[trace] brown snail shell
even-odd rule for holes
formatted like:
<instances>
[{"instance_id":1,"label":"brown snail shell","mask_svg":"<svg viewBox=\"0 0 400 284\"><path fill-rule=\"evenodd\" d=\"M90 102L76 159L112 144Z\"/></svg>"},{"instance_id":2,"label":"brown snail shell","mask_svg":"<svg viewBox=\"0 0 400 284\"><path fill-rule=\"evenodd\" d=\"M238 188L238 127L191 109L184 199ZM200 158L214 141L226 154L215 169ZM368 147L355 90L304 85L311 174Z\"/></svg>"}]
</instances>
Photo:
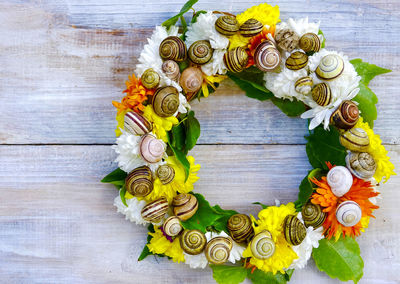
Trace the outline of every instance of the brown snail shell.
<instances>
[{"instance_id":1,"label":"brown snail shell","mask_svg":"<svg viewBox=\"0 0 400 284\"><path fill-rule=\"evenodd\" d=\"M172 80L177 82L179 79L180 75L180 71L179 66L175 61L171 60L167 60L163 62L162 66L162 70L167 77Z\"/></svg>"},{"instance_id":2,"label":"brown snail shell","mask_svg":"<svg viewBox=\"0 0 400 284\"><path fill-rule=\"evenodd\" d=\"M152 131L152 125L146 118L139 114L135 112L130 111L125 114L124 119L124 129L128 132L134 135L143 135L147 133Z\"/></svg>"},{"instance_id":3,"label":"brown snail shell","mask_svg":"<svg viewBox=\"0 0 400 284\"><path fill-rule=\"evenodd\" d=\"M174 168L168 165L163 165L159 166L156 172L156 174L160 180L162 184L166 185L172 182L175 176L175 172Z\"/></svg>"},{"instance_id":4,"label":"brown snail shell","mask_svg":"<svg viewBox=\"0 0 400 284\"><path fill-rule=\"evenodd\" d=\"M368 179L372 178L375 173L377 165L373 157L369 153L365 152L353 152L351 151L347 154L346 159L346 165L350 172L355 176L360 179L368 180Z\"/></svg>"},{"instance_id":5,"label":"brown snail shell","mask_svg":"<svg viewBox=\"0 0 400 284\"><path fill-rule=\"evenodd\" d=\"M180 84L185 93L197 92L201 87L203 82L203 77L202 73L200 69L196 67L190 67L188 68L187 68L183 71L179 81Z\"/></svg>"},{"instance_id":6,"label":"brown snail shell","mask_svg":"<svg viewBox=\"0 0 400 284\"><path fill-rule=\"evenodd\" d=\"M237 32L239 31L239 24L237 20L236 21L236 17L232 16L225 15L218 18L215 23L215 29L221 34L227 36L231 36Z\"/></svg>"},{"instance_id":7,"label":"brown snail shell","mask_svg":"<svg viewBox=\"0 0 400 284\"><path fill-rule=\"evenodd\" d=\"M287 29L280 29L275 35L275 40L277 44L278 48L279 48L286 51L291 52L296 48L297 48L299 41L299 37L293 30Z\"/></svg>"},{"instance_id":8,"label":"brown snail shell","mask_svg":"<svg viewBox=\"0 0 400 284\"><path fill-rule=\"evenodd\" d=\"M143 197L148 195L153 189L152 174L150 169L146 166L142 166L135 169L131 172L128 175L125 180L125 182L126 190L132 195L138 197Z\"/></svg>"},{"instance_id":9,"label":"brown snail shell","mask_svg":"<svg viewBox=\"0 0 400 284\"><path fill-rule=\"evenodd\" d=\"M307 65L308 61L308 57L304 52L298 51L294 51L286 60L285 65L288 69L296 71L297 70L299 70L303 68Z\"/></svg>"},{"instance_id":10,"label":"brown snail shell","mask_svg":"<svg viewBox=\"0 0 400 284\"><path fill-rule=\"evenodd\" d=\"M145 206L143 208L141 212L142 218L147 221L149 222L156 223L160 222L167 212L168 210L168 203L167 198L163 197L159 199L149 203Z\"/></svg>"},{"instance_id":11,"label":"brown snail shell","mask_svg":"<svg viewBox=\"0 0 400 284\"><path fill-rule=\"evenodd\" d=\"M323 225L324 222L327 216L327 215L324 211L323 213L321 206L317 204L313 204L309 200L304 206L302 209L302 217L304 221L304 223L307 228L311 226L315 229L316 229Z\"/></svg>"},{"instance_id":12,"label":"brown snail shell","mask_svg":"<svg viewBox=\"0 0 400 284\"><path fill-rule=\"evenodd\" d=\"M247 215L241 214L236 214L232 216L228 219L227 225L228 229L233 240L239 243L245 242L250 240L254 235L254 228L253 230L251 219Z\"/></svg>"},{"instance_id":13,"label":"brown snail shell","mask_svg":"<svg viewBox=\"0 0 400 284\"><path fill-rule=\"evenodd\" d=\"M255 258L260 259L267 259L271 257L274 254L275 250L275 244L269 231L264 230L256 235L252 240L250 246L251 251Z\"/></svg>"},{"instance_id":14,"label":"brown snail shell","mask_svg":"<svg viewBox=\"0 0 400 284\"><path fill-rule=\"evenodd\" d=\"M355 126L359 118L359 110L357 105L353 102L349 100L344 100L339 106L331 116L330 120L331 124L333 124L337 127L343 129L349 129Z\"/></svg>"},{"instance_id":15,"label":"brown snail shell","mask_svg":"<svg viewBox=\"0 0 400 284\"><path fill-rule=\"evenodd\" d=\"M183 40L176 36L169 36L162 41L160 45L159 50L160 57L164 60L173 60L178 62L186 60L187 56L187 49L185 44Z\"/></svg>"},{"instance_id":16,"label":"brown snail shell","mask_svg":"<svg viewBox=\"0 0 400 284\"><path fill-rule=\"evenodd\" d=\"M299 47L306 52L317 52L319 51L321 47L321 43L319 37L314 33L306 33L300 38L299 43Z\"/></svg>"},{"instance_id":17,"label":"brown snail shell","mask_svg":"<svg viewBox=\"0 0 400 284\"><path fill-rule=\"evenodd\" d=\"M207 240L205 236L201 231L197 230L184 230L180 238L180 245L184 252L191 255L197 255L201 253L204 249L207 243Z\"/></svg>"},{"instance_id":18,"label":"brown snail shell","mask_svg":"<svg viewBox=\"0 0 400 284\"><path fill-rule=\"evenodd\" d=\"M333 194L338 197L340 197L344 195L351 189L353 182L353 178L350 172L346 167L340 166L336 166L329 170L329 171L326 178L327 178L327 182L329 185Z\"/></svg>"},{"instance_id":19,"label":"brown snail shell","mask_svg":"<svg viewBox=\"0 0 400 284\"><path fill-rule=\"evenodd\" d=\"M288 215L284 220L283 224L284 236L287 242L294 246L300 245L306 236L306 228L302 222L294 215Z\"/></svg>"},{"instance_id":20,"label":"brown snail shell","mask_svg":"<svg viewBox=\"0 0 400 284\"><path fill-rule=\"evenodd\" d=\"M211 60L213 54L213 50L208 40L200 40L195 42L190 46L190 47L188 51L188 56L191 61L196 64L200 65L205 64Z\"/></svg>"},{"instance_id":21,"label":"brown snail shell","mask_svg":"<svg viewBox=\"0 0 400 284\"><path fill-rule=\"evenodd\" d=\"M253 18L246 20L242 25L241 25L239 30L241 35L245 37L252 37L256 35L261 32L263 28L263 24L257 20Z\"/></svg>"},{"instance_id":22,"label":"brown snail shell","mask_svg":"<svg viewBox=\"0 0 400 284\"><path fill-rule=\"evenodd\" d=\"M312 90L312 97L315 102L319 105L322 106L326 106L330 104L331 103L332 95L331 90L328 84L323 82L316 85Z\"/></svg>"},{"instance_id":23,"label":"brown snail shell","mask_svg":"<svg viewBox=\"0 0 400 284\"><path fill-rule=\"evenodd\" d=\"M337 221L343 225L343 226L350 227L354 226L360 222L362 215L362 211L360 205L353 201L345 201L341 203L340 203L336 210L336 215Z\"/></svg>"},{"instance_id":24,"label":"brown snail shell","mask_svg":"<svg viewBox=\"0 0 400 284\"><path fill-rule=\"evenodd\" d=\"M339 138L340 143L346 148L349 150L357 152L365 152L368 150L369 146L369 138L367 133L361 128L353 128L346 131L342 132Z\"/></svg>"},{"instance_id":25,"label":"brown snail shell","mask_svg":"<svg viewBox=\"0 0 400 284\"><path fill-rule=\"evenodd\" d=\"M167 117L171 116L178 110L179 104L179 94L178 90L174 87L172 86L168 86L166 87L162 87L157 89L153 96L152 101L152 103L154 111L158 116L163 117Z\"/></svg>"},{"instance_id":26,"label":"brown snail shell","mask_svg":"<svg viewBox=\"0 0 400 284\"><path fill-rule=\"evenodd\" d=\"M163 224L163 230L168 236L173 237L177 236L182 230L183 229L179 219L175 216L171 216L165 220Z\"/></svg>"},{"instance_id":27,"label":"brown snail shell","mask_svg":"<svg viewBox=\"0 0 400 284\"><path fill-rule=\"evenodd\" d=\"M315 72L318 77L323 80L332 80L336 78L342 74L344 69L344 63L343 59L339 56L334 54L331 54L324 56L321 60Z\"/></svg>"},{"instance_id":28,"label":"brown snail shell","mask_svg":"<svg viewBox=\"0 0 400 284\"><path fill-rule=\"evenodd\" d=\"M221 264L225 263L228 259L230 255L230 252L233 246L232 240L229 238L220 236L212 239L207 243L205 250L205 255L207 259L210 263L217 264Z\"/></svg>"},{"instance_id":29,"label":"brown snail shell","mask_svg":"<svg viewBox=\"0 0 400 284\"><path fill-rule=\"evenodd\" d=\"M175 215L183 221L190 219L196 212L198 208L198 202L195 196L191 194L182 193L173 198L172 204L174 212Z\"/></svg>"},{"instance_id":30,"label":"brown snail shell","mask_svg":"<svg viewBox=\"0 0 400 284\"><path fill-rule=\"evenodd\" d=\"M224 62L228 70L232 72L241 72L246 66L248 62L248 55L245 49L241 47L237 47L235 48L227 51L224 55Z\"/></svg>"},{"instance_id":31,"label":"brown snail shell","mask_svg":"<svg viewBox=\"0 0 400 284\"><path fill-rule=\"evenodd\" d=\"M154 136L150 134L145 134L142 138L140 142L140 154L141 156L146 162L151 163L156 163L162 160L162 158L165 152L165 144Z\"/></svg>"},{"instance_id":32,"label":"brown snail shell","mask_svg":"<svg viewBox=\"0 0 400 284\"><path fill-rule=\"evenodd\" d=\"M312 89L313 83L313 81L311 77L309 76L304 76L306 77L299 78L295 83L295 90L300 93L304 95L306 95L310 93Z\"/></svg>"},{"instance_id":33,"label":"brown snail shell","mask_svg":"<svg viewBox=\"0 0 400 284\"><path fill-rule=\"evenodd\" d=\"M265 41L258 45L254 54L254 60L257 67L259 69L262 71L266 72L275 70L280 64L281 62L281 55L280 53L272 42L268 41Z\"/></svg>"},{"instance_id":34,"label":"brown snail shell","mask_svg":"<svg viewBox=\"0 0 400 284\"><path fill-rule=\"evenodd\" d=\"M141 77L141 81L144 87L148 89L153 89L157 87L159 85L160 81L160 77L158 73L151 68L145 70Z\"/></svg>"}]
</instances>

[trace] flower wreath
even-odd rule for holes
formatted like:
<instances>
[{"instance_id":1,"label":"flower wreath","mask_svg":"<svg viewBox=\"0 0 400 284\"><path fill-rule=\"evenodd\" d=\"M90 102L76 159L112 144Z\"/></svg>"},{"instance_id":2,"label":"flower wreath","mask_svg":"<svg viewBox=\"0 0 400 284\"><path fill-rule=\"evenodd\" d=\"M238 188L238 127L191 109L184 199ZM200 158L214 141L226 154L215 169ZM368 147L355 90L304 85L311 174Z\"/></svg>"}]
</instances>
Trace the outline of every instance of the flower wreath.
<instances>
[{"instance_id":1,"label":"flower wreath","mask_svg":"<svg viewBox=\"0 0 400 284\"><path fill-rule=\"evenodd\" d=\"M151 254L166 256L176 262L183 262L193 268L204 268L209 264L218 283L241 283L247 276L254 283L267 280L278 283L289 281L294 269L303 269L312 255L318 268L332 277L357 282L363 275L363 262L356 239L367 227L375 209L379 183L394 174L394 168L378 135L374 134L372 127L377 115L376 107L377 97L367 86L373 77L391 71L356 59L350 61L343 53L325 49L325 39L318 23L310 23L307 18L280 22L279 7L266 4L255 6L236 16L229 13L200 11L194 12L188 25L184 16L196 1L191 0L184 5L180 13L156 27L140 55L136 71L126 83L125 97L119 102L112 102L117 109L116 145L112 146L117 154L118 168L101 181L114 184L120 191L114 202L119 212L132 222L148 226L148 241L140 256L139 261ZM203 196L192 191L200 168L188 153L195 145L200 134L200 126L189 104L191 100L206 97L215 90L220 82L229 77L249 96L261 100L269 99L287 115L309 119L309 133L306 149L309 160L313 168L300 184L297 202L273 206L263 206L257 218L209 204ZM175 25L180 19L182 26Z\"/></svg>"}]
</instances>

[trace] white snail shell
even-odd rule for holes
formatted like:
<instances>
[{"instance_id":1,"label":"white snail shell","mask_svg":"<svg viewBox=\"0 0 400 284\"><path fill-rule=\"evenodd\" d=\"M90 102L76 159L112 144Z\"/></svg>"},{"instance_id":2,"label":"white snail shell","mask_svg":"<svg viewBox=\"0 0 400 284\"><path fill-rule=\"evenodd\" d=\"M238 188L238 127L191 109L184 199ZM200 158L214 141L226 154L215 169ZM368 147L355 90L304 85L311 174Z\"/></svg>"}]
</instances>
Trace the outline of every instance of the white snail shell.
<instances>
[{"instance_id":1,"label":"white snail shell","mask_svg":"<svg viewBox=\"0 0 400 284\"><path fill-rule=\"evenodd\" d=\"M228 259L230 255L230 252L233 246L232 240L229 238L220 236L212 239L207 243L205 250L205 254L208 261L214 264L221 264L225 263Z\"/></svg>"},{"instance_id":2,"label":"white snail shell","mask_svg":"<svg viewBox=\"0 0 400 284\"><path fill-rule=\"evenodd\" d=\"M270 257L274 254L275 250L275 244L269 231L264 230L256 235L252 240L250 246L253 255L258 259L266 259Z\"/></svg>"},{"instance_id":3,"label":"white snail shell","mask_svg":"<svg viewBox=\"0 0 400 284\"><path fill-rule=\"evenodd\" d=\"M341 203L338 207L336 211L336 217L339 223L340 222L343 226L350 227L355 226L361 219L362 215L362 211L360 207L356 202L352 201L346 201Z\"/></svg>"},{"instance_id":4,"label":"white snail shell","mask_svg":"<svg viewBox=\"0 0 400 284\"><path fill-rule=\"evenodd\" d=\"M377 165L374 159L369 153L365 152L355 152L349 151L349 152L346 157L346 163L347 167L353 175L361 179L362 179L366 180L372 178L376 170Z\"/></svg>"},{"instance_id":5,"label":"white snail shell","mask_svg":"<svg viewBox=\"0 0 400 284\"><path fill-rule=\"evenodd\" d=\"M165 151L165 144L154 136L150 134L147 134L142 137L140 144L140 153L143 159L149 163L156 163L160 161L161 161Z\"/></svg>"},{"instance_id":6,"label":"white snail shell","mask_svg":"<svg viewBox=\"0 0 400 284\"><path fill-rule=\"evenodd\" d=\"M318 77L323 80L332 80L336 78L341 75L344 69L344 63L343 59L339 56L334 54L331 54L324 56L321 60L315 72Z\"/></svg>"},{"instance_id":7,"label":"white snail shell","mask_svg":"<svg viewBox=\"0 0 400 284\"><path fill-rule=\"evenodd\" d=\"M340 197L347 193L350 189L353 183L353 178L350 172L346 167L342 166L335 166L328 172L327 177L327 181L330 187L332 192L335 196Z\"/></svg>"},{"instance_id":8,"label":"white snail shell","mask_svg":"<svg viewBox=\"0 0 400 284\"><path fill-rule=\"evenodd\" d=\"M175 61L171 60L167 60L163 62L162 66L162 70L167 77L172 80L177 82L179 79L180 75L180 71L179 66Z\"/></svg>"},{"instance_id":9,"label":"white snail shell","mask_svg":"<svg viewBox=\"0 0 400 284\"><path fill-rule=\"evenodd\" d=\"M173 237L178 235L182 230L183 229L181 224L179 218L175 216L171 216L165 220L163 224L163 229L165 233L169 236Z\"/></svg>"}]
</instances>

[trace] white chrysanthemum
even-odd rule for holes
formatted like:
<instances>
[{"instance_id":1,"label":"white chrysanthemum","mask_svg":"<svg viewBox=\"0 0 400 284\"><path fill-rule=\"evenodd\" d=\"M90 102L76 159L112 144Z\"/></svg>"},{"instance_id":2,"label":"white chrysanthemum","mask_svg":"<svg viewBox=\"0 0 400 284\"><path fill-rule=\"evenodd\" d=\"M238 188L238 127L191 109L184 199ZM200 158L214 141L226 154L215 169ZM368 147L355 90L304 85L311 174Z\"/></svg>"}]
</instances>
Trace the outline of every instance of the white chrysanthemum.
<instances>
[{"instance_id":1,"label":"white chrysanthemum","mask_svg":"<svg viewBox=\"0 0 400 284\"><path fill-rule=\"evenodd\" d=\"M155 173L156 169L161 165L166 163L162 161L155 163L149 163L142 158L140 154L140 144L141 136L131 134L121 129L122 133L116 140L116 145L113 145L112 147L118 155L115 161L118 162L119 167L123 170L128 173L138 167L146 165ZM161 139L160 141L164 144L164 143Z\"/></svg>"},{"instance_id":2,"label":"white chrysanthemum","mask_svg":"<svg viewBox=\"0 0 400 284\"><path fill-rule=\"evenodd\" d=\"M214 50L213 55L210 61L207 63L201 66L202 72L206 74L208 76L216 75L217 74L222 74L220 75L226 74L227 70L227 68L223 60L226 50Z\"/></svg>"},{"instance_id":3,"label":"white chrysanthemum","mask_svg":"<svg viewBox=\"0 0 400 284\"><path fill-rule=\"evenodd\" d=\"M191 267L190 268L196 269L199 268L203 269L207 266L208 262L208 261L204 253L201 253L197 255L191 255L184 252L185 264L187 264Z\"/></svg>"},{"instance_id":4,"label":"white chrysanthemum","mask_svg":"<svg viewBox=\"0 0 400 284\"><path fill-rule=\"evenodd\" d=\"M308 17L305 18L297 19L295 19L289 18L287 22L282 22L276 25L276 32L283 29L288 29L292 30L300 37L306 33L313 33L318 34L319 30L320 22L315 23L311 23L308 21Z\"/></svg>"},{"instance_id":5,"label":"white chrysanthemum","mask_svg":"<svg viewBox=\"0 0 400 284\"><path fill-rule=\"evenodd\" d=\"M141 212L143 208L146 204L147 203L143 200L140 201L136 198L127 199L126 202L128 206L128 207L123 204L119 194L114 200L114 206L118 207L117 208L117 211L122 214L125 215L126 220L129 220L130 222L134 222L139 225L145 225L149 223L143 219L141 215Z\"/></svg>"}]
</instances>

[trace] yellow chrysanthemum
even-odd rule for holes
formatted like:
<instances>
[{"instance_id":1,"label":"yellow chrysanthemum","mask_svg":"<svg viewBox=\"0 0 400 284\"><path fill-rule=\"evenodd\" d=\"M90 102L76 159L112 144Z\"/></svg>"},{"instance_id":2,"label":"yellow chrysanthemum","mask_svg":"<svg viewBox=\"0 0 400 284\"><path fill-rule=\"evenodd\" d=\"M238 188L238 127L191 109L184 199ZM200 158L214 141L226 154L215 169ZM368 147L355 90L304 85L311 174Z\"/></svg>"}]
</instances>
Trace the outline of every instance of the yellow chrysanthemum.
<instances>
[{"instance_id":1,"label":"yellow chrysanthemum","mask_svg":"<svg viewBox=\"0 0 400 284\"><path fill-rule=\"evenodd\" d=\"M370 219L370 216L365 216L361 218L361 223L360 223L362 227L360 230L361 232L365 232L365 229L368 228ZM336 242L337 241L338 241L340 237L341 237L343 232L342 233L341 227L338 227L337 232L336 230L334 237Z\"/></svg>"},{"instance_id":2,"label":"yellow chrysanthemum","mask_svg":"<svg viewBox=\"0 0 400 284\"><path fill-rule=\"evenodd\" d=\"M374 177L379 184L383 178L385 183L389 179L391 175L397 175L394 171L394 165L390 161L390 157L387 156L388 152L383 145L379 135L374 134L374 131L372 130L367 122L363 122L363 118L360 117L355 127L364 129L368 135L370 141L370 145L368 151L373 157L377 165L376 171Z\"/></svg>"},{"instance_id":3,"label":"yellow chrysanthemum","mask_svg":"<svg viewBox=\"0 0 400 284\"><path fill-rule=\"evenodd\" d=\"M175 238L173 242L172 243L168 240L166 238L163 234L159 228L155 227L155 233L148 232L153 237L150 242L147 246L152 253L157 254L163 254L169 257L171 257L174 262L183 262L185 261L183 251L181 247L179 242L179 238Z\"/></svg>"},{"instance_id":4,"label":"yellow chrysanthemum","mask_svg":"<svg viewBox=\"0 0 400 284\"><path fill-rule=\"evenodd\" d=\"M177 118L173 116L169 117L161 117L157 115L154 111L152 106L151 105L147 105L144 109L144 111L143 116L148 120L153 123L153 133L158 137L156 138L161 139L165 142L169 141L168 140L167 136L167 132L175 125L179 123L179 122Z\"/></svg>"},{"instance_id":5,"label":"yellow chrysanthemum","mask_svg":"<svg viewBox=\"0 0 400 284\"><path fill-rule=\"evenodd\" d=\"M293 261L293 260L298 258L297 254L292 249L289 243L284 239L283 228L282 224L286 216L296 213L294 203L289 203L286 205L282 205L278 207L272 206L262 210L258 213L259 220L255 220L254 216L250 216L256 225L253 224L255 235L265 230L270 232L275 243L275 251L271 258L263 260L255 258L251 251L250 244L243 253L243 257L250 257L250 263L259 269L266 272L271 272L275 274L279 271L284 273L284 269L289 267Z\"/></svg>"},{"instance_id":6,"label":"yellow chrysanthemum","mask_svg":"<svg viewBox=\"0 0 400 284\"><path fill-rule=\"evenodd\" d=\"M124 117L127 112L131 110L129 109L125 109L127 110L124 110L119 113L118 112L116 116L117 126L115 130L116 136L117 137L118 137L122 134L121 129L124 129Z\"/></svg>"},{"instance_id":7,"label":"yellow chrysanthemum","mask_svg":"<svg viewBox=\"0 0 400 284\"><path fill-rule=\"evenodd\" d=\"M211 76L207 76L203 79L205 79L202 84L202 90L204 97L208 97L209 93L208 86L209 84L215 91L216 89L214 83L219 83L221 82L228 77L224 75L215 75Z\"/></svg>"}]
</instances>

